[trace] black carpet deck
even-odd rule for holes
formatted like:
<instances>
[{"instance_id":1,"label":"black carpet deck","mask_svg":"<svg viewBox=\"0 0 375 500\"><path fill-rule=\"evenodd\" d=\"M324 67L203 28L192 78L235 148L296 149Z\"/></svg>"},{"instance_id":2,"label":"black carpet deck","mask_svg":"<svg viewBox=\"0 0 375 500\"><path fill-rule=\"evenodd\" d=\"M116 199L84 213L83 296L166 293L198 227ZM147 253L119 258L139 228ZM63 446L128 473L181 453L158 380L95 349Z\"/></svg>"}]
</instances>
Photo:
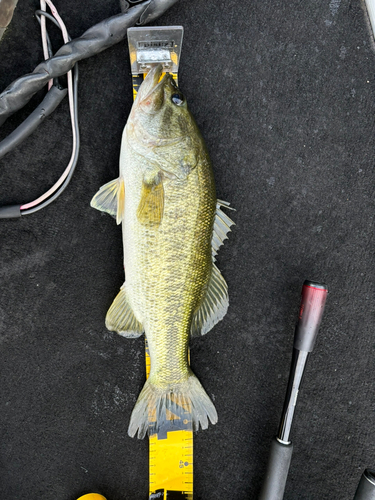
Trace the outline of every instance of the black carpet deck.
<instances>
[{"instance_id":1,"label":"black carpet deck","mask_svg":"<svg viewBox=\"0 0 375 500\"><path fill-rule=\"evenodd\" d=\"M309 360L292 431L294 450L285 496L286 500L351 500L364 467L375 467L375 440L374 169L375 53L363 2L350 0L302 1L181 0L156 24L185 26L179 82L206 140L213 162L218 196L234 205L236 226L218 257L218 264L229 285L230 307L227 316L206 336L191 343L192 367L215 402L219 423L195 435L195 500L256 499L262 482L272 436L276 433L287 383L294 330L302 284L306 278L327 283L330 293L315 350ZM144 381L144 339L127 340L105 330L104 316L123 281L121 232L112 219L90 208L90 200L100 186L117 176L121 134L132 104L131 75L126 41L80 64L79 102L82 149L75 175L64 195L43 211L17 220L0 220L0 499L5 500L73 500L90 491L102 493L108 500L146 499L148 494L148 442L127 437L128 419ZM71 138L67 99L27 141L0 161L0 204L25 203L40 195L57 180L70 158ZM38 24L33 14L39 3L20 0L11 25L0 44L0 91L20 75L30 72L43 59ZM67 1L55 2L73 38L97 22L119 12L118 0ZM42 99L43 91L1 127L0 139L6 137ZM50 28L54 48L60 47L59 33Z\"/></svg>"}]
</instances>

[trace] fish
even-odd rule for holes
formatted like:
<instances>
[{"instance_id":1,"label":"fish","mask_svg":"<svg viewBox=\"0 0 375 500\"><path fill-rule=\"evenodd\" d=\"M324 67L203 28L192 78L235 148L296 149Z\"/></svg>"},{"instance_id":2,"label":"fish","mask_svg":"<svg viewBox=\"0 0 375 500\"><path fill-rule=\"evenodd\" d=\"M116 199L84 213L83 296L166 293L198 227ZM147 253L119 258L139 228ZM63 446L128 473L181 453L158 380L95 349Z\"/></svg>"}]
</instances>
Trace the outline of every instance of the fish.
<instances>
[{"instance_id":1,"label":"fish","mask_svg":"<svg viewBox=\"0 0 375 500\"><path fill-rule=\"evenodd\" d=\"M118 224L122 224L125 278L124 283L106 315L106 328L128 338L135 338L146 334L151 362L150 374L138 398L130 418L128 434L142 439L149 431L151 415L157 419L152 428L157 432L166 422L176 404L190 409L193 430L208 429L208 421L215 425L218 418L214 405L189 365L188 356L189 341L192 337L206 334L225 316L229 304L227 284L215 263L217 253L234 223L222 209L231 208L227 202L217 200L213 171L207 148L196 123L187 105L185 97L169 73L163 74L162 65L156 65L148 73L140 87L123 132L121 145L119 177L101 187L91 201L91 206L113 216Z\"/></svg>"}]
</instances>

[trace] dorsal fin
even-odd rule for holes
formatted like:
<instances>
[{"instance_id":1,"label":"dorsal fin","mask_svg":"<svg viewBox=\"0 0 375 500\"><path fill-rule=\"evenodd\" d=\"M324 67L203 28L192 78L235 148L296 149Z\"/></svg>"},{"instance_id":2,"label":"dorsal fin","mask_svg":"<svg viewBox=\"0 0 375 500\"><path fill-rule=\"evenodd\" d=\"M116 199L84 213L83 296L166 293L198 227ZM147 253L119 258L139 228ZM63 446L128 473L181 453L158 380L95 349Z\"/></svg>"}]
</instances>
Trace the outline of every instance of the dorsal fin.
<instances>
[{"instance_id":1,"label":"dorsal fin","mask_svg":"<svg viewBox=\"0 0 375 500\"><path fill-rule=\"evenodd\" d=\"M229 306L228 290L227 285L219 270L214 263L219 249L223 244L231 227L235 223L220 209L223 207L233 210L228 202L217 200L216 211L212 239L212 270L210 279L205 296L200 306L193 316L191 327L191 336L203 335L212 329L225 315Z\"/></svg>"},{"instance_id":2,"label":"dorsal fin","mask_svg":"<svg viewBox=\"0 0 375 500\"><path fill-rule=\"evenodd\" d=\"M220 208L223 207L233 210L235 209L231 208L229 203L221 200L217 200L216 210L213 233L212 238L212 254L213 262L216 260L215 257L217 254L219 249L223 244L225 239L228 239L227 233L231 231L230 227L235 224Z\"/></svg>"},{"instance_id":3,"label":"dorsal fin","mask_svg":"<svg viewBox=\"0 0 375 500\"><path fill-rule=\"evenodd\" d=\"M125 187L123 178L120 177L102 186L92 199L90 205L96 209L108 213L116 219L116 223L120 224L122 221L124 211L125 195Z\"/></svg>"},{"instance_id":4,"label":"dorsal fin","mask_svg":"<svg viewBox=\"0 0 375 500\"><path fill-rule=\"evenodd\" d=\"M229 303L227 285L222 275L214 263L213 262L211 275L205 296L200 306L195 313L192 320L191 329L191 336L203 335L212 329L214 325L218 323L225 315L227 311Z\"/></svg>"}]
</instances>

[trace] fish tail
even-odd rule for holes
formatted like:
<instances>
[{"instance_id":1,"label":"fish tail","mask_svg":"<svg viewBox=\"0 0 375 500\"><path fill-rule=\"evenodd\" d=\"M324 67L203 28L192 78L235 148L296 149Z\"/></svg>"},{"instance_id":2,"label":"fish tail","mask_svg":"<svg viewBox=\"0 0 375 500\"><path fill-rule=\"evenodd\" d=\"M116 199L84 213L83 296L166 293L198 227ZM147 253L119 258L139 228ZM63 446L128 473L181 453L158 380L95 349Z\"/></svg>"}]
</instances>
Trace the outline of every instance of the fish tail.
<instances>
[{"instance_id":1,"label":"fish tail","mask_svg":"<svg viewBox=\"0 0 375 500\"><path fill-rule=\"evenodd\" d=\"M181 383L169 386L165 389L154 385L150 379L147 380L139 396L132 413L128 430L129 436L133 437L138 433L138 438L143 439L148 432L152 429L152 433L157 433L163 429L170 430L171 425L171 421L184 420L186 417L179 416L179 413L188 411L191 416L193 430L198 430L200 425L202 429L208 429L208 419L214 425L218 419L216 410L214 405L195 375L191 373L188 379Z\"/></svg>"}]
</instances>

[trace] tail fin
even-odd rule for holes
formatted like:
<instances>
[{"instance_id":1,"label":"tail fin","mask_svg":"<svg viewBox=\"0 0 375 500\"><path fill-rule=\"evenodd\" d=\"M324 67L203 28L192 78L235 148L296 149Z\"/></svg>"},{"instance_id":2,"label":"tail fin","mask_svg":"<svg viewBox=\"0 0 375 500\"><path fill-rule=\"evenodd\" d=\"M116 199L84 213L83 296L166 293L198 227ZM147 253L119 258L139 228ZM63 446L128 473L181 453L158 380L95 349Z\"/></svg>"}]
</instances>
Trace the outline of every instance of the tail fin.
<instances>
[{"instance_id":1,"label":"tail fin","mask_svg":"<svg viewBox=\"0 0 375 500\"><path fill-rule=\"evenodd\" d=\"M133 437L138 433L138 438L143 439L151 427L156 432L172 423L167 418L167 414L171 415L176 414L176 407L188 407L190 410L193 430L198 430L200 424L203 430L208 428L208 418L214 425L218 419L215 407L197 378L192 372L189 377L185 382L163 389L152 384L151 377L147 380L139 396L132 413L128 431L129 436ZM156 423L153 422L156 415Z\"/></svg>"}]
</instances>

